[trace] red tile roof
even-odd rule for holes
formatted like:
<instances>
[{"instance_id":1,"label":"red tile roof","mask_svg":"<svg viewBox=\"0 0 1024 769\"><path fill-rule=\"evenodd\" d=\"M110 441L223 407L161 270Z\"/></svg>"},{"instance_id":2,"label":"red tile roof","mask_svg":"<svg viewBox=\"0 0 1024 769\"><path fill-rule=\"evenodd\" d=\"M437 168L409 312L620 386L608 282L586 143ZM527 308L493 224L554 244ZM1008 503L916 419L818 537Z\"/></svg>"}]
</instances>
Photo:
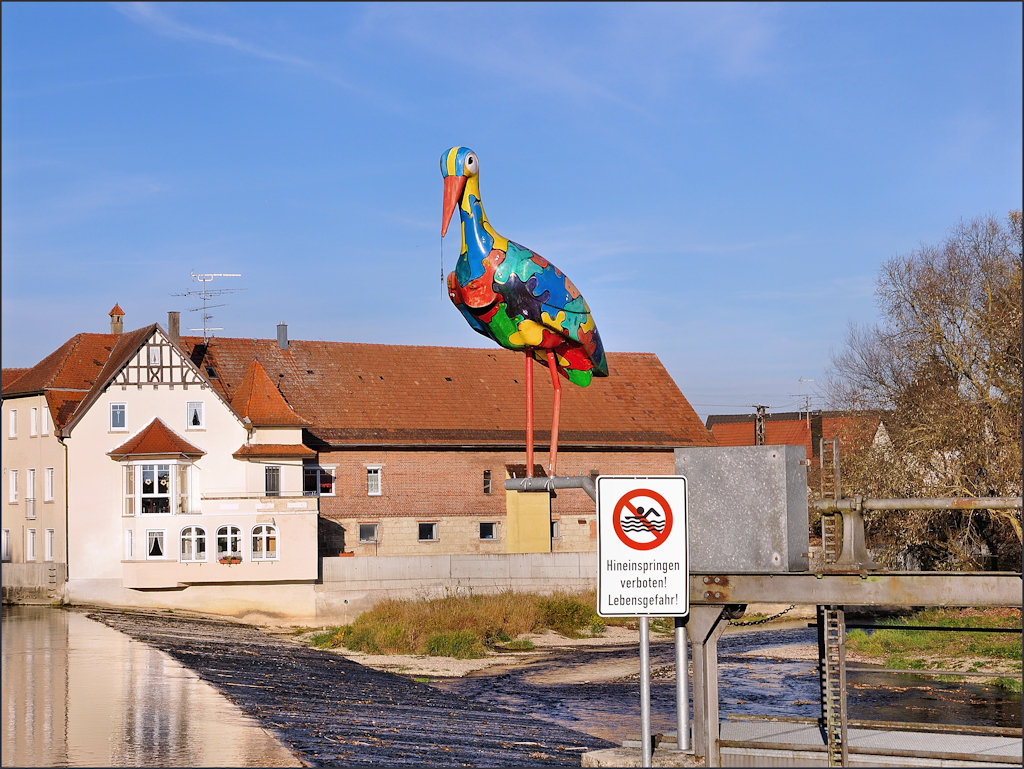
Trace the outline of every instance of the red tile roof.
<instances>
[{"instance_id":1,"label":"red tile roof","mask_svg":"<svg viewBox=\"0 0 1024 769\"><path fill-rule=\"evenodd\" d=\"M211 383L230 402L235 402L254 356L293 410L310 422L307 432L317 441L333 446L360 445L521 445L525 434L524 356L505 350L382 345L294 340L282 351L275 340L217 338L204 345L202 338L184 337L181 345L205 374L212 368ZM656 356L648 353L608 353L611 377L597 378L585 389L563 382L559 442L564 447L608 446L645 448L714 445L714 440ZM548 369L535 365L535 439L539 445L548 439L553 393Z\"/></svg>"},{"instance_id":2,"label":"red tile roof","mask_svg":"<svg viewBox=\"0 0 1024 769\"><path fill-rule=\"evenodd\" d=\"M115 303L115 305L110 311L107 315L117 315L124 316L125 312L119 307L119 304Z\"/></svg>"},{"instance_id":3,"label":"red tile roof","mask_svg":"<svg viewBox=\"0 0 1024 769\"><path fill-rule=\"evenodd\" d=\"M317 456L316 451L301 444L248 444L242 446L233 453L233 457L240 459L259 458L312 458Z\"/></svg>"},{"instance_id":4,"label":"red tile roof","mask_svg":"<svg viewBox=\"0 0 1024 769\"><path fill-rule=\"evenodd\" d=\"M852 442L861 445L872 440L881 420L876 414L852 415L833 413L829 415L812 412L810 427L805 413L768 414L765 421L765 437L767 445L782 445L805 446L808 459L816 455L818 449L812 443L817 438L812 427L817 420L821 420L821 435L826 441L838 436L842 447ZM713 415L708 418L708 428L721 446L754 446L754 415Z\"/></svg>"},{"instance_id":5,"label":"red tile roof","mask_svg":"<svg viewBox=\"0 0 1024 769\"><path fill-rule=\"evenodd\" d=\"M2 387L4 391L25 373L31 369L28 368L2 368Z\"/></svg>"},{"instance_id":6,"label":"red tile roof","mask_svg":"<svg viewBox=\"0 0 1024 769\"><path fill-rule=\"evenodd\" d=\"M170 455L203 456L205 452L191 444L172 430L160 418L154 418L143 430L125 443L108 453L112 458L119 459L128 456L158 455L156 456Z\"/></svg>"},{"instance_id":7,"label":"red tile roof","mask_svg":"<svg viewBox=\"0 0 1024 769\"><path fill-rule=\"evenodd\" d=\"M307 426L310 422L297 415L280 392L259 361L252 361L231 401L231 405L241 417L248 417L253 426Z\"/></svg>"}]
</instances>

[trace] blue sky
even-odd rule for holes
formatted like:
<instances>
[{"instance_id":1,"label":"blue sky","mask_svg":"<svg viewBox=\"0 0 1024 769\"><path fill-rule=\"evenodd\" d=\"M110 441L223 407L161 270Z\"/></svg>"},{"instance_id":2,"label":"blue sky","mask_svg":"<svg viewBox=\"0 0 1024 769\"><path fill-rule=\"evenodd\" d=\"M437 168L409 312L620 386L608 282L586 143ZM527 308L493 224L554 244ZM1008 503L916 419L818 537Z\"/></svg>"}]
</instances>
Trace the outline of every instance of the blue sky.
<instances>
[{"instance_id":1,"label":"blue sky","mask_svg":"<svg viewBox=\"0 0 1024 769\"><path fill-rule=\"evenodd\" d=\"M656 352L700 415L749 412L753 402L793 411L821 378L831 347L841 347L847 323L875 321L874 280L881 261L939 239L958 220L1022 207L1022 7L1019 3L712 5L2 4L2 365L31 366L75 333L108 331L107 310L119 302L128 329L166 320L168 310L181 310L183 328L200 324L193 300L172 295L198 288L189 272L239 272L242 278L213 281L211 288L245 287L212 313L224 336L269 338L283 319L293 339L484 347L489 343L470 329L441 290L440 271L442 183L437 159L451 145L469 146L480 156L482 201L497 231L547 257L569 275L588 300L608 350ZM455 226L444 243L444 272L452 271L459 247Z\"/></svg>"}]
</instances>

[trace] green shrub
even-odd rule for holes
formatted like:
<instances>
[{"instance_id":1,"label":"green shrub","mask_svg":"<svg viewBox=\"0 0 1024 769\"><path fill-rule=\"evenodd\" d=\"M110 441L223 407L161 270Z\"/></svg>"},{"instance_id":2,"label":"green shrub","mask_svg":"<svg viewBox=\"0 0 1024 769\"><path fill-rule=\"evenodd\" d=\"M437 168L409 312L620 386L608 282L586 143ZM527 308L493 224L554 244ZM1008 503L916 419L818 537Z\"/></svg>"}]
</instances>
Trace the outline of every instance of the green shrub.
<instances>
[{"instance_id":1,"label":"green shrub","mask_svg":"<svg viewBox=\"0 0 1024 769\"><path fill-rule=\"evenodd\" d=\"M460 659L471 659L484 657L484 647L481 639L473 632L466 629L452 632L432 634L426 641L425 648L427 655L449 657Z\"/></svg>"},{"instance_id":2,"label":"green shrub","mask_svg":"<svg viewBox=\"0 0 1024 769\"><path fill-rule=\"evenodd\" d=\"M312 635L309 640L309 644L316 648L340 648L343 644L343 638L347 627L333 627L323 631L319 632Z\"/></svg>"},{"instance_id":3,"label":"green shrub","mask_svg":"<svg viewBox=\"0 0 1024 769\"><path fill-rule=\"evenodd\" d=\"M511 651L527 651L532 650L536 647L533 641L527 638L522 638L518 639L512 640L505 644L505 649Z\"/></svg>"},{"instance_id":4,"label":"green shrub","mask_svg":"<svg viewBox=\"0 0 1024 769\"><path fill-rule=\"evenodd\" d=\"M568 638L580 638L583 630L600 621L592 602L586 602L577 595L563 594L559 593L539 601L539 608L542 623L556 632Z\"/></svg>"}]
</instances>

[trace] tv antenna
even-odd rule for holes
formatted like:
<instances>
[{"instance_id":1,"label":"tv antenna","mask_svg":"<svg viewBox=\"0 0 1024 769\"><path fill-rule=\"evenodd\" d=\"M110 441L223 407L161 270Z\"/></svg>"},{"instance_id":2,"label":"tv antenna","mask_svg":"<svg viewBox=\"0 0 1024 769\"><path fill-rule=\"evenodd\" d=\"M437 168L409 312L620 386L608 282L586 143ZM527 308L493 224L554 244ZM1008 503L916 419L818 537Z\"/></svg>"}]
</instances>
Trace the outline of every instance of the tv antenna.
<instances>
[{"instance_id":1,"label":"tv antenna","mask_svg":"<svg viewBox=\"0 0 1024 769\"><path fill-rule=\"evenodd\" d=\"M808 430L810 427L810 409L811 395L802 395L802 384L805 382L814 382L814 379L798 378L798 394L790 394L790 397L795 397L804 399L807 424Z\"/></svg>"},{"instance_id":2,"label":"tv antenna","mask_svg":"<svg viewBox=\"0 0 1024 769\"><path fill-rule=\"evenodd\" d=\"M208 311L213 308L226 306L226 303L210 304L211 299L247 289L243 288L211 289L206 285L216 278L241 277L241 274L217 273L196 273L194 271L189 274L193 281L198 281L201 285L200 289L172 295L174 296L199 297L202 306L188 309L192 312L202 312L202 328L189 328L190 331L202 331L204 345L209 341L211 331L223 330L223 327L213 327L209 324L213 317Z\"/></svg>"}]
</instances>

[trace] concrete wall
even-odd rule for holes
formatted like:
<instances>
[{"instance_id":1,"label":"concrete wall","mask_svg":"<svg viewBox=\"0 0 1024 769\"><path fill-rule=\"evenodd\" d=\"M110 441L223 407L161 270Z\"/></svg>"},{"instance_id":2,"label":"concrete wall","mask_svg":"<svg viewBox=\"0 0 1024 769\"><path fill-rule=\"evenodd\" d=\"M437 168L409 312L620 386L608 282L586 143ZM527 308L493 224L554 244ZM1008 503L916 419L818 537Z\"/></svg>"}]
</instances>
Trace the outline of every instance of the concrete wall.
<instances>
[{"instance_id":1,"label":"concrete wall","mask_svg":"<svg viewBox=\"0 0 1024 769\"><path fill-rule=\"evenodd\" d=\"M526 554L474 555L446 555L368 558L323 558L322 584L315 585L316 621L346 625L380 601L389 598L436 598L451 594L494 593L509 590L550 594L559 591L596 589L597 553L531 553Z\"/></svg>"},{"instance_id":2,"label":"concrete wall","mask_svg":"<svg viewBox=\"0 0 1024 769\"><path fill-rule=\"evenodd\" d=\"M64 563L50 563L3 563L0 578L2 585L2 598L4 603L26 603L43 602L50 603L63 598L66 572Z\"/></svg>"}]
</instances>

